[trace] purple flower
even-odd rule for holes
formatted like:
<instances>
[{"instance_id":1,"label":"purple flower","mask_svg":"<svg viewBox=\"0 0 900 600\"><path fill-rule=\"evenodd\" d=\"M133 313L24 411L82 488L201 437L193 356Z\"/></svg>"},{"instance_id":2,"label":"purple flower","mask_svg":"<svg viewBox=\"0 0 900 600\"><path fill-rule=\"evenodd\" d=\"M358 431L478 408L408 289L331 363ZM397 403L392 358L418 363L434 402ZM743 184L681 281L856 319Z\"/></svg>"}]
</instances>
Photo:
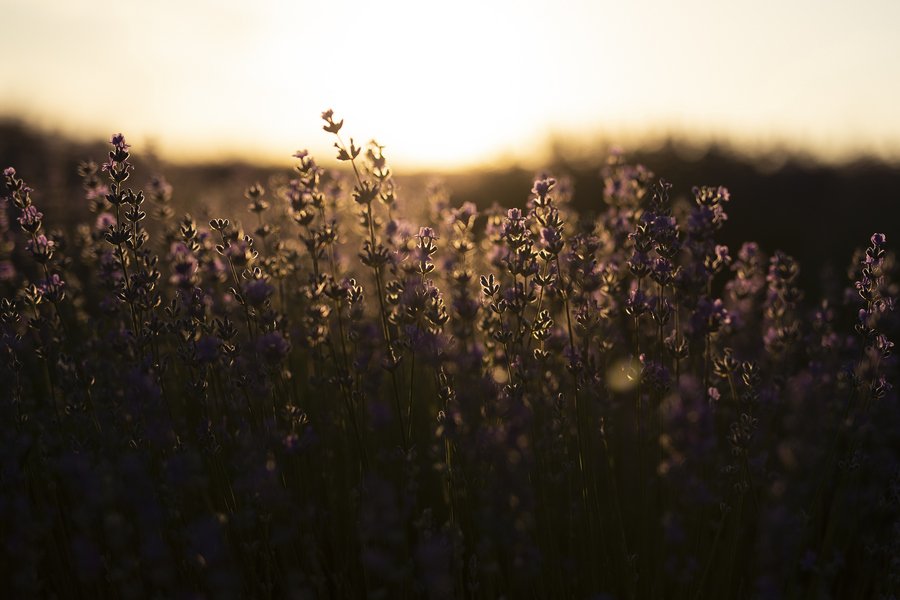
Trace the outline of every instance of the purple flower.
<instances>
[{"instance_id":1,"label":"purple flower","mask_svg":"<svg viewBox=\"0 0 900 600\"><path fill-rule=\"evenodd\" d=\"M422 239L430 240L439 239L431 227L420 227L419 232L416 236L417 238Z\"/></svg>"},{"instance_id":2,"label":"purple flower","mask_svg":"<svg viewBox=\"0 0 900 600\"><path fill-rule=\"evenodd\" d=\"M98 215L95 221L95 230L99 232L103 232L107 231L110 227L115 225L116 221L114 216L110 213L104 212Z\"/></svg>"},{"instance_id":3,"label":"purple flower","mask_svg":"<svg viewBox=\"0 0 900 600\"><path fill-rule=\"evenodd\" d=\"M32 253L36 260L43 262L50 259L56 244L41 233L28 243L28 248Z\"/></svg>"},{"instance_id":4,"label":"purple flower","mask_svg":"<svg viewBox=\"0 0 900 600\"><path fill-rule=\"evenodd\" d=\"M652 264L649 256L646 252L635 249L631 257L628 262L628 264L634 275L639 278L645 277L650 271Z\"/></svg>"},{"instance_id":5,"label":"purple flower","mask_svg":"<svg viewBox=\"0 0 900 600\"><path fill-rule=\"evenodd\" d=\"M717 332L720 328L731 324L731 315L725 307L721 299L710 300L709 298L703 297L699 301L695 311L691 316L691 323L694 333L698 335L704 335Z\"/></svg>"},{"instance_id":6,"label":"purple flower","mask_svg":"<svg viewBox=\"0 0 900 600\"><path fill-rule=\"evenodd\" d=\"M751 242L747 242L742 245L738 257L741 262L749 263L760 255L758 244Z\"/></svg>"},{"instance_id":7,"label":"purple flower","mask_svg":"<svg viewBox=\"0 0 900 600\"><path fill-rule=\"evenodd\" d=\"M649 359L644 353L638 357L641 364L641 381L645 384L659 391L665 391L670 387L671 381L671 375L665 366L655 361Z\"/></svg>"},{"instance_id":8,"label":"purple flower","mask_svg":"<svg viewBox=\"0 0 900 600\"><path fill-rule=\"evenodd\" d=\"M107 185L99 185L99 183L96 187L92 187L85 192L85 196L87 200L104 199L109 193L109 189Z\"/></svg>"},{"instance_id":9,"label":"purple flower","mask_svg":"<svg viewBox=\"0 0 900 600\"><path fill-rule=\"evenodd\" d=\"M700 205L694 208L688 218L688 230L697 237L708 236L722 227L723 223L728 219L727 215L720 204L715 204L711 205Z\"/></svg>"},{"instance_id":10,"label":"purple flower","mask_svg":"<svg viewBox=\"0 0 900 600\"><path fill-rule=\"evenodd\" d=\"M631 288L625 302L625 310L627 314L636 316L642 314L648 310L649 306L646 294L635 286Z\"/></svg>"},{"instance_id":11,"label":"purple flower","mask_svg":"<svg viewBox=\"0 0 900 600\"><path fill-rule=\"evenodd\" d=\"M210 363L214 361L218 358L221 345L221 341L218 337L210 335L205 335L195 342L195 355L198 361L202 363Z\"/></svg>"},{"instance_id":12,"label":"purple flower","mask_svg":"<svg viewBox=\"0 0 900 600\"><path fill-rule=\"evenodd\" d=\"M657 215L652 218L648 225L648 229L651 237L662 245L671 245L676 241L677 235L677 224L674 217L661 215Z\"/></svg>"},{"instance_id":13,"label":"purple flower","mask_svg":"<svg viewBox=\"0 0 900 600\"><path fill-rule=\"evenodd\" d=\"M118 133L111 136L110 143L120 150L126 150L131 147L126 142L123 133Z\"/></svg>"},{"instance_id":14,"label":"purple flower","mask_svg":"<svg viewBox=\"0 0 900 600\"><path fill-rule=\"evenodd\" d=\"M728 265L731 261L728 247L725 245L716 245L715 250L715 261Z\"/></svg>"},{"instance_id":15,"label":"purple flower","mask_svg":"<svg viewBox=\"0 0 900 600\"><path fill-rule=\"evenodd\" d=\"M245 299L251 306L258 307L262 306L265 302L273 293L273 288L268 282L263 279L256 279L248 282L244 285L243 294Z\"/></svg>"},{"instance_id":16,"label":"purple flower","mask_svg":"<svg viewBox=\"0 0 900 600\"><path fill-rule=\"evenodd\" d=\"M236 266L244 266L255 258L257 254L250 246L247 241L243 239L230 242L225 248L224 253Z\"/></svg>"},{"instance_id":17,"label":"purple flower","mask_svg":"<svg viewBox=\"0 0 900 600\"><path fill-rule=\"evenodd\" d=\"M556 180L552 178L543 178L535 181L532 190L532 192L542 199L545 198L556 184Z\"/></svg>"},{"instance_id":18,"label":"purple flower","mask_svg":"<svg viewBox=\"0 0 900 600\"><path fill-rule=\"evenodd\" d=\"M541 236L545 247L551 254L556 255L562 251L564 244L560 230L558 228L550 227L546 227L541 229Z\"/></svg>"},{"instance_id":19,"label":"purple flower","mask_svg":"<svg viewBox=\"0 0 900 600\"><path fill-rule=\"evenodd\" d=\"M42 220L44 215L33 205L29 205L24 208L17 220L24 230L33 233L40 229Z\"/></svg>"},{"instance_id":20,"label":"purple flower","mask_svg":"<svg viewBox=\"0 0 900 600\"><path fill-rule=\"evenodd\" d=\"M652 271L651 275L654 280L664 285L671 283L673 275L673 265L667 258L655 258L652 263Z\"/></svg>"},{"instance_id":21,"label":"purple flower","mask_svg":"<svg viewBox=\"0 0 900 600\"><path fill-rule=\"evenodd\" d=\"M59 275L54 273L40 283L38 287L42 295L50 301L54 303L61 301L65 296L64 287L65 289L65 282Z\"/></svg>"},{"instance_id":22,"label":"purple flower","mask_svg":"<svg viewBox=\"0 0 900 600\"><path fill-rule=\"evenodd\" d=\"M272 331L261 336L257 341L258 350L264 359L269 363L273 365L277 364L283 360L288 354L290 350L290 344L279 331Z\"/></svg>"},{"instance_id":23,"label":"purple flower","mask_svg":"<svg viewBox=\"0 0 900 600\"><path fill-rule=\"evenodd\" d=\"M8 167L4 169L3 173L6 178L13 178L16 174L16 170L12 167Z\"/></svg>"},{"instance_id":24,"label":"purple flower","mask_svg":"<svg viewBox=\"0 0 900 600\"><path fill-rule=\"evenodd\" d=\"M189 288L193 286L198 267L198 263L195 257L191 254L177 255L173 267L174 273L170 279L171 283L182 288Z\"/></svg>"}]
</instances>

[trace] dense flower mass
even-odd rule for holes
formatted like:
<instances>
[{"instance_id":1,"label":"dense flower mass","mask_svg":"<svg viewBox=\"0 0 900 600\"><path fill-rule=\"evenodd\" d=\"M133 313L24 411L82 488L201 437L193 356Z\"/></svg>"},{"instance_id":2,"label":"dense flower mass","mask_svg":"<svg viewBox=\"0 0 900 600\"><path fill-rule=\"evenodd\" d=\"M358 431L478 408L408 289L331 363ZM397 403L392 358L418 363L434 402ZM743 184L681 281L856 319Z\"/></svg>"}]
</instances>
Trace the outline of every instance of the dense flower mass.
<instances>
[{"instance_id":1,"label":"dense flower mass","mask_svg":"<svg viewBox=\"0 0 900 600\"><path fill-rule=\"evenodd\" d=\"M55 214L10 166L0 209L0 555L0 581L6 597L675 598L891 598L900 592L900 413L896 391L897 263L884 234L875 233L823 299L808 298L798 284L801 266L792 256L749 242L731 249L718 239L730 203L746 201L721 186L678 190L616 154L603 167L604 190L589 218L570 207L571 182L540 173L518 207L452 206L446 193L432 189L430 221L412 222L381 145L344 143L332 110L321 114L347 172L326 170L302 150L293 174L246 186L244 216L198 220L177 213L178 191L159 174L137 191L129 144L117 133L103 164L81 163L85 203L67 215ZM78 218L85 224L65 232L55 229Z\"/></svg>"}]
</instances>

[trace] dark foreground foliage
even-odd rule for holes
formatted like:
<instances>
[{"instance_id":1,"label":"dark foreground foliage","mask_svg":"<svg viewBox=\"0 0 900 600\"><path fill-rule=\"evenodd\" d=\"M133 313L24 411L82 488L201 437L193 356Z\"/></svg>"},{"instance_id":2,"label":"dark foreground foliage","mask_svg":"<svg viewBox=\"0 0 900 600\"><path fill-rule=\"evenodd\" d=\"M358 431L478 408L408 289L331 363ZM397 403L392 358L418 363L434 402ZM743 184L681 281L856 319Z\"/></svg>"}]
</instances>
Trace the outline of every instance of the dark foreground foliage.
<instances>
[{"instance_id":1,"label":"dark foreground foliage","mask_svg":"<svg viewBox=\"0 0 900 600\"><path fill-rule=\"evenodd\" d=\"M691 205L672 204L667 183L615 156L604 168L603 212L583 219L568 205L572 186L541 174L523 208L478 212L474 205L450 206L441 189L432 190L428 223L410 224L380 146L347 143L329 110L322 116L351 175L327 172L300 151L294 176L246 188L249 214L240 221L175 217L171 187L159 175L135 192L128 145L119 133L105 163L80 167L92 219L70 235L60 234L12 167L4 171L6 194L0 217L0 437L0 579L5 597L320 597L893 598L900 590L900 418L895 389L896 263L880 233L858 252L833 298L804 299L795 259L748 243L733 249L716 243L731 197L725 187L695 187Z\"/></svg>"}]
</instances>

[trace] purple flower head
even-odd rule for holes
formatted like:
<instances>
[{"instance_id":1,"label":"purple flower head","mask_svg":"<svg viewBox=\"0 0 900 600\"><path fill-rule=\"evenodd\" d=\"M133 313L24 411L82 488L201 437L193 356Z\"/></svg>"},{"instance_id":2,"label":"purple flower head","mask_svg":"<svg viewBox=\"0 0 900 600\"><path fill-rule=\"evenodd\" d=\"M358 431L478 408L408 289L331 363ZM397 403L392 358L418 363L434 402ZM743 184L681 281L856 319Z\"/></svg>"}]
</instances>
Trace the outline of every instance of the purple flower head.
<instances>
[{"instance_id":1,"label":"purple flower head","mask_svg":"<svg viewBox=\"0 0 900 600\"><path fill-rule=\"evenodd\" d=\"M256 258L256 252L252 250L248 242L242 238L229 243L225 248L224 253L226 257L230 258L235 265L242 266Z\"/></svg>"},{"instance_id":2,"label":"purple flower head","mask_svg":"<svg viewBox=\"0 0 900 600\"><path fill-rule=\"evenodd\" d=\"M189 248L183 242L176 242L172 244L170 252L174 262L173 267L174 273L170 281L180 287L188 288L192 287L194 276L198 269L198 261Z\"/></svg>"},{"instance_id":3,"label":"purple flower head","mask_svg":"<svg viewBox=\"0 0 900 600\"><path fill-rule=\"evenodd\" d=\"M721 204L714 204L710 205L702 204L694 208L688 218L688 230L697 236L707 236L721 228L724 223L728 218Z\"/></svg>"},{"instance_id":4,"label":"purple flower head","mask_svg":"<svg viewBox=\"0 0 900 600\"><path fill-rule=\"evenodd\" d=\"M251 306L258 307L262 306L265 302L273 293L273 288L268 282L263 279L255 279L248 282L244 286L243 295L246 300Z\"/></svg>"},{"instance_id":5,"label":"purple flower head","mask_svg":"<svg viewBox=\"0 0 900 600\"><path fill-rule=\"evenodd\" d=\"M192 253L191 249L183 242L178 241L171 243L170 249L170 253L172 257L177 259L179 257L191 255Z\"/></svg>"},{"instance_id":6,"label":"purple flower head","mask_svg":"<svg viewBox=\"0 0 900 600\"><path fill-rule=\"evenodd\" d=\"M218 337L211 335L205 335L195 342L195 355L198 361L202 363L210 363L214 361L218 358L222 341Z\"/></svg>"},{"instance_id":7,"label":"purple flower head","mask_svg":"<svg viewBox=\"0 0 900 600\"><path fill-rule=\"evenodd\" d=\"M17 219L19 223L25 231L34 232L40 229L42 220L44 215L33 205L29 205L22 210L21 214Z\"/></svg>"},{"instance_id":8,"label":"purple flower head","mask_svg":"<svg viewBox=\"0 0 900 600\"><path fill-rule=\"evenodd\" d=\"M717 194L722 201L730 201L730 191L726 187L722 186L718 186L717 190Z\"/></svg>"},{"instance_id":9,"label":"purple flower head","mask_svg":"<svg viewBox=\"0 0 900 600\"><path fill-rule=\"evenodd\" d=\"M421 227L416 237L420 239L429 240L439 239L431 227Z\"/></svg>"},{"instance_id":10,"label":"purple flower head","mask_svg":"<svg viewBox=\"0 0 900 600\"><path fill-rule=\"evenodd\" d=\"M282 445L290 454L298 449L300 444L300 440L299 436L295 433L291 433L282 438Z\"/></svg>"},{"instance_id":11,"label":"purple flower head","mask_svg":"<svg viewBox=\"0 0 900 600\"><path fill-rule=\"evenodd\" d=\"M728 265L731 261L729 254L729 248L725 245L716 245L715 250L715 257L717 261Z\"/></svg>"},{"instance_id":12,"label":"purple flower head","mask_svg":"<svg viewBox=\"0 0 900 600\"><path fill-rule=\"evenodd\" d=\"M110 227L114 226L116 222L115 218L112 214L107 212L103 212L98 215L95 221L95 230L99 232L103 232L107 231Z\"/></svg>"},{"instance_id":13,"label":"purple flower head","mask_svg":"<svg viewBox=\"0 0 900 600\"><path fill-rule=\"evenodd\" d=\"M640 290L635 286L631 288L625 302L625 308L627 314L634 315L641 315L649 309L648 299L643 290Z\"/></svg>"},{"instance_id":14,"label":"purple flower head","mask_svg":"<svg viewBox=\"0 0 900 600\"><path fill-rule=\"evenodd\" d=\"M646 384L659 391L664 391L670 388L671 382L671 375L665 366L655 361L649 359L644 353L638 356L641 364L641 381Z\"/></svg>"},{"instance_id":15,"label":"purple flower head","mask_svg":"<svg viewBox=\"0 0 900 600\"><path fill-rule=\"evenodd\" d=\"M257 341L258 350L261 356L269 363L273 365L280 363L288 354L290 350L290 344L279 331L272 331L261 336Z\"/></svg>"},{"instance_id":16,"label":"purple flower head","mask_svg":"<svg viewBox=\"0 0 900 600\"><path fill-rule=\"evenodd\" d=\"M107 185L99 184L85 191L85 199L90 200L105 199L109 192L109 188Z\"/></svg>"},{"instance_id":17,"label":"purple flower head","mask_svg":"<svg viewBox=\"0 0 900 600\"><path fill-rule=\"evenodd\" d=\"M861 324L866 325L870 324L870 319L873 315L867 309L861 308L858 312L858 319Z\"/></svg>"},{"instance_id":18,"label":"purple flower head","mask_svg":"<svg viewBox=\"0 0 900 600\"><path fill-rule=\"evenodd\" d=\"M205 319L205 315L212 303L212 298L201 288L195 287L191 290L189 299L186 298L188 306L187 314L199 320Z\"/></svg>"},{"instance_id":19,"label":"purple flower head","mask_svg":"<svg viewBox=\"0 0 900 600\"><path fill-rule=\"evenodd\" d=\"M6 178L13 178L16 174L16 170L12 167L8 167L4 169L3 173Z\"/></svg>"},{"instance_id":20,"label":"purple flower head","mask_svg":"<svg viewBox=\"0 0 900 600\"><path fill-rule=\"evenodd\" d=\"M894 347L894 343L889 340L884 334L879 334L875 337L874 344L874 348L885 358L890 355L893 347Z\"/></svg>"},{"instance_id":21,"label":"purple flower head","mask_svg":"<svg viewBox=\"0 0 900 600\"><path fill-rule=\"evenodd\" d=\"M671 261L665 258L659 257L652 261L651 276L655 281L663 285L669 285L672 281L674 273Z\"/></svg>"},{"instance_id":22,"label":"purple flower head","mask_svg":"<svg viewBox=\"0 0 900 600\"><path fill-rule=\"evenodd\" d=\"M691 323L694 333L698 335L703 335L717 332L720 328L731 324L731 316L729 312L725 307L721 299L710 300L709 298L704 297L700 299L694 312L691 317Z\"/></svg>"},{"instance_id":23,"label":"purple flower head","mask_svg":"<svg viewBox=\"0 0 900 600\"><path fill-rule=\"evenodd\" d=\"M885 234L881 233L876 233L871 236L871 241L874 246L880 246L886 243L886 238Z\"/></svg>"},{"instance_id":24,"label":"purple flower head","mask_svg":"<svg viewBox=\"0 0 900 600\"><path fill-rule=\"evenodd\" d=\"M65 286L65 282L61 278L59 275L54 273L48 279L44 281L41 285L42 290L46 290L54 288L61 288Z\"/></svg>"},{"instance_id":25,"label":"purple flower head","mask_svg":"<svg viewBox=\"0 0 900 600\"><path fill-rule=\"evenodd\" d=\"M126 143L123 133L118 133L111 136L110 143L120 150L127 150L131 145Z\"/></svg>"},{"instance_id":26,"label":"purple flower head","mask_svg":"<svg viewBox=\"0 0 900 600\"><path fill-rule=\"evenodd\" d=\"M707 257L705 263L706 268L712 273L717 273L727 266L731 264L732 260L727 246L723 245L716 245L714 249L713 254Z\"/></svg>"},{"instance_id":27,"label":"purple flower head","mask_svg":"<svg viewBox=\"0 0 900 600\"><path fill-rule=\"evenodd\" d=\"M642 278L648 274L652 266L648 254L639 250L635 250L628 262L628 264L635 276Z\"/></svg>"},{"instance_id":28,"label":"purple flower head","mask_svg":"<svg viewBox=\"0 0 900 600\"><path fill-rule=\"evenodd\" d=\"M558 182L553 178L543 178L535 181L532 190L532 192L541 198L545 198L556 184Z\"/></svg>"},{"instance_id":29,"label":"purple flower head","mask_svg":"<svg viewBox=\"0 0 900 600\"><path fill-rule=\"evenodd\" d=\"M28 243L28 248L36 259L43 259L47 260L51 257L56 244L51 240L49 240L44 234L40 234Z\"/></svg>"},{"instance_id":30,"label":"purple flower head","mask_svg":"<svg viewBox=\"0 0 900 600\"><path fill-rule=\"evenodd\" d=\"M524 219L521 209L517 208L512 208L507 211L507 217L509 221L519 222Z\"/></svg>"},{"instance_id":31,"label":"purple flower head","mask_svg":"<svg viewBox=\"0 0 900 600\"><path fill-rule=\"evenodd\" d=\"M48 278L42 281L38 286L42 295L50 301L54 303L61 301L65 296L64 287L65 289L65 282L59 275L54 273Z\"/></svg>"},{"instance_id":32,"label":"purple flower head","mask_svg":"<svg viewBox=\"0 0 900 600\"><path fill-rule=\"evenodd\" d=\"M759 256L760 252L758 245L754 242L747 242L742 245L737 258L742 262L749 263Z\"/></svg>"},{"instance_id":33,"label":"purple flower head","mask_svg":"<svg viewBox=\"0 0 900 600\"><path fill-rule=\"evenodd\" d=\"M658 215L653 218L649 225L649 230L651 237L661 243L672 243L677 235L677 223L675 217L663 215Z\"/></svg>"},{"instance_id":34,"label":"purple flower head","mask_svg":"<svg viewBox=\"0 0 900 600\"><path fill-rule=\"evenodd\" d=\"M550 228L546 227L541 229L541 238L548 246L552 246L560 241L561 237L559 230L556 228Z\"/></svg>"},{"instance_id":35,"label":"purple flower head","mask_svg":"<svg viewBox=\"0 0 900 600\"><path fill-rule=\"evenodd\" d=\"M295 152L292 156L295 158L302 159L306 158L309 154L308 150L303 149L305 150L299 150Z\"/></svg>"}]
</instances>

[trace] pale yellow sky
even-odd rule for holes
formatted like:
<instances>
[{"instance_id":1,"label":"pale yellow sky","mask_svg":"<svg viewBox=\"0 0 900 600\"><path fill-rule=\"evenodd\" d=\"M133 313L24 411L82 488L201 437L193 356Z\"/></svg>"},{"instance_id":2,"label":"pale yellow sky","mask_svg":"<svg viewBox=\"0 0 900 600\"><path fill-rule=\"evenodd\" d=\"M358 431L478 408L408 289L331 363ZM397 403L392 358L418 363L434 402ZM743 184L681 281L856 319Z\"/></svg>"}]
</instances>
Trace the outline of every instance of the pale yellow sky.
<instances>
[{"instance_id":1,"label":"pale yellow sky","mask_svg":"<svg viewBox=\"0 0 900 600\"><path fill-rule=\"evenodd\" d=\"M4 24L0 47L0 114L15 115L70 133L98 137L122 130L135 145L150 145L173 158L200 160L225 155L285 161L300 147L331 157L330 138L320 128L319 113L329 107L346 120L345 131L363 141L376 136L396 164L433 167L468 164L498 156L523 159L538 155L549 131L586 138L597 132L620 134L665 130L730 140L749 149L779 142L832 159L861 152L900 157L900 47L900 2L893 0L594 0L454 0L325 1L121 0L0 0Z\"/></svg>"}]
</instances>

